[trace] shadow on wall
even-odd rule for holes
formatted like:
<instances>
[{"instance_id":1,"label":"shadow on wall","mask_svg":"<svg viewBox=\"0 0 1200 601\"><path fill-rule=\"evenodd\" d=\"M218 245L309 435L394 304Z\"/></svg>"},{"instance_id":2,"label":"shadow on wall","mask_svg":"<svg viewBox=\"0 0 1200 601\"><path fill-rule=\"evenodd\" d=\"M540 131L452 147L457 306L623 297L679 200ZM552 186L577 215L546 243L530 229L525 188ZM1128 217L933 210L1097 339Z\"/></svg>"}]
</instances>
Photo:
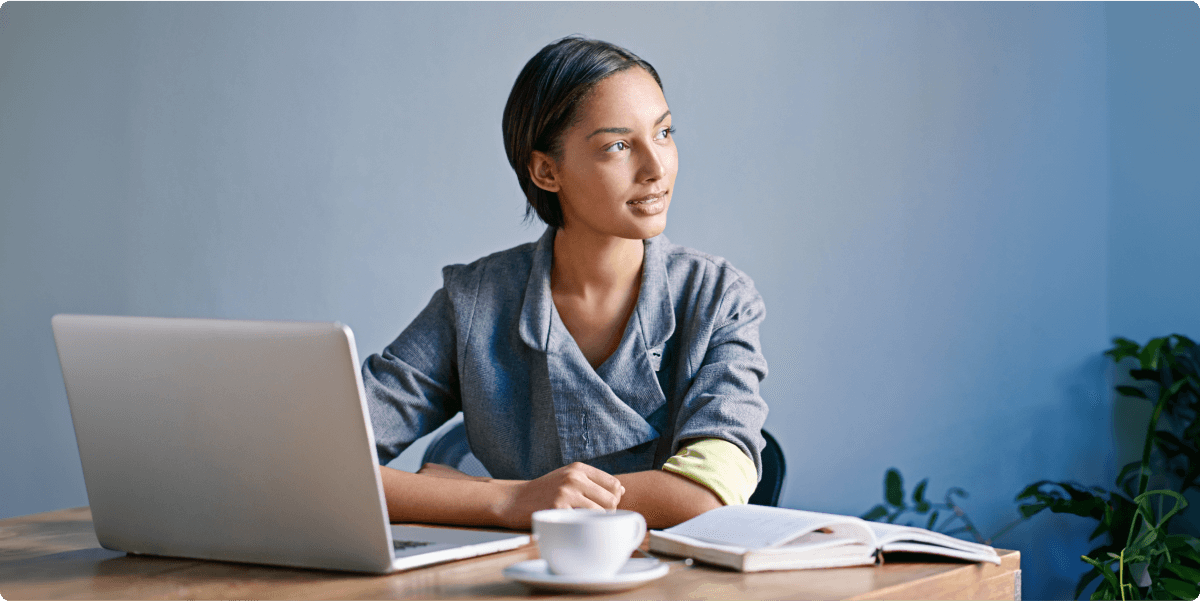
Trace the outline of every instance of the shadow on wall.
<instances>
[{"instance_id":1,"label":"shadow on wall","mask_svg":"<svg viewBox=\"0 0 1200 601\"><path fill-rule=\"evenodd\" d=\"M1041 416L1026 423L1037 424L1028 434L1027 445L1022 454L1025 460L1034 463L1026 472L1038 479L1075 481L1085 486L1110 485L1117 466L1130 444L1116 444L1118 437L1133 439L1137 434L1115 433L1118 419L1112 386L1112 362L1099 348L1071 368L1062 371L1053 378L1059 392L1060 405L1040 408ZM1012 533L995 542L998 547L1022 549L1022 568L1027 591L1038 590L1062 598L1071 598L1078 580L1091 567L1079 558L1097 545L1088 539L1095 523L1077 516L1043 512L1015 527ZM1013 517L1019 516L1015 499L1020 490L1004 491L1011 503ZM1078 430L1063 430L1070 423ZM1132 453L1140 456L1140 448Z\"/></svg>"},{"instance_id":2,"label":"shadow on wall","mask_svg":"<svg viewBox=\"0 0 1200 601\"><path fill-rule=\"evenodd\" d=\"M1135 385L1136 381L1129 374L1129 370L1138 366L1136 359L1127 358L1119 363L1108 362L1108 379L1111 384L1107 393L1111 403L1113 449L1114 463L1116 468L1141 457L1147 432L1146 430L1153 408L1152 404L1146 400L1120 395L1115 392L1115 386Z\"/></svg>"},{"instance_id":3,"label":"shadow on wall","mask_svg":"<svg viewBox=\"0 0 1200 601\"><path fill-rule=\"evenodd\" d=\"M1063 390L1063 397L1068 404L1064 409L1069 423L1091 424L1092 432L1082 432L1085 444L1072 444L1069 448L1073 456L1062 465L1066 475L1077 474L1091 476L1110 473L1122 461L1124 447L1117 441L1127 439L1127 433L1113 432L1111 440L1105 431L1111 422L1114 429L1119 428L1118 416L1115 412L1118 406L1112 383L1113 366L1111 359L1099 351L1088 356L1077 367L1062 374L1057 381ZM1139 447L1130 458L1140 456L1141 451Z\"/></svg>"}]
</instances>

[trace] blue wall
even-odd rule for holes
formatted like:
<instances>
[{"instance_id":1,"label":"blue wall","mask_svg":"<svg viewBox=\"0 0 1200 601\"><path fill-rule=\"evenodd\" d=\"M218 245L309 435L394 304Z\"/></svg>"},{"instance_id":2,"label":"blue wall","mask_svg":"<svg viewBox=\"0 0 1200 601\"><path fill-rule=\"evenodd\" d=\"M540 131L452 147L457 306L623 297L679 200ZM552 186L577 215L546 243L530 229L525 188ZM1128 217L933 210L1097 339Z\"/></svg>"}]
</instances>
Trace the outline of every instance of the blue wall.
<instances>
[{"instance_id":1,"label":"blue wall","mask_svg":"<svg viewBox=\"0 0 1200 601\"><path fill-rule=\"evenodd\" d=\"M420 310L440 281L439 268L538 237L541 228L521 226L522 201L499 139L499 119L509 89L522 64L547 41L577 32L628 46L658 68L677 124L681 166L667 234L673 241L725 256L754 278L769 307L762 340L772 371L762 389L772 408L768 423L789 458L784 505L858 515L880 500L883 471L898 466L910 480L930 476L933 493L958 485L972 492L966 508L986 533L1016 517L1013 495L1027 483L1045 478L1107 483L1125 456L1102 353L1111 335L1146 336L1195 329L1195 257L1197 124L1196 71L1196 5L1001 4L42 4L8 3L0 10L0 518L87 503L48 318L58 312L344 321L355 329L361 355L380 350ZM1019 528L997 544L1023 550L1026 597L1069 597L1086 547L1087 524L1051 515ZM1148 293L1170 274L1183 274L1175 296Z\"/></svg>"},{"instance_id":2,"label":"blue wall","mask_svg":"<svg viewBox=\"0 0 1200 601\"><path fill-rule=\"evenodd\" d=\"M1149 338L1177 332L1198 340L1200 334L1200 201L1200 8L1189 2L1139 4L1118 2L1106 5L1109 44L1108 93L1111 116L1110 123L1109 332L1120 335L1144 342Z\"/></svg>"},{"instance_id":3,"label":"blue wall","mask_svg":"<svg viewBox=\"0 0 1200 601\"><path fill-rule=\"evenodd\" d=\"M1124 336L1143 343L1151 338L1177 332L1200 341L1200 246L1197 242L1197 229L1200 224L1200 103L1200 10L1191 3L1106 3L1109 51L1108 92L1110 107L1110 217L1108 237L1109 309L1109 335ZM1149 406L1145 401L1119 397L1112 400L1117 447L1139 457ZM1200 493L1186 496L1192 505L1183 517L1195 532L1200 530Z\"/></svg>"}]
</instances>

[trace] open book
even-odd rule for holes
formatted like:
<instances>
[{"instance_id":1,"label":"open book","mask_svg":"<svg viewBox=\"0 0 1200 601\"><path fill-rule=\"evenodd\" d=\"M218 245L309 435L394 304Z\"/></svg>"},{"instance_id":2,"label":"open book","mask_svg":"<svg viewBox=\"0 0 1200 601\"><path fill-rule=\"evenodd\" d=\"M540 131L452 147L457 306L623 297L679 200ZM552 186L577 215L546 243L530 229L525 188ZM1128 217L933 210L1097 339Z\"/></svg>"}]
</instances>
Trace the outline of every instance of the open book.
<instances>
[{"instance_id":1,"label":"open book","mask_svg":"<svg viewBox=\"0 0 1200 601\"><path fill-rule=\"evenodd\" d=\"M876 562L877 552L901 551L933 554L968 560L1001 564L993 547L961 540L921 528L866 521L856 517L753 505L731 505L712 510L669 529L650 531L650 551L687 557L745 572L868 565Z\"/></svg>"}]
</instances>

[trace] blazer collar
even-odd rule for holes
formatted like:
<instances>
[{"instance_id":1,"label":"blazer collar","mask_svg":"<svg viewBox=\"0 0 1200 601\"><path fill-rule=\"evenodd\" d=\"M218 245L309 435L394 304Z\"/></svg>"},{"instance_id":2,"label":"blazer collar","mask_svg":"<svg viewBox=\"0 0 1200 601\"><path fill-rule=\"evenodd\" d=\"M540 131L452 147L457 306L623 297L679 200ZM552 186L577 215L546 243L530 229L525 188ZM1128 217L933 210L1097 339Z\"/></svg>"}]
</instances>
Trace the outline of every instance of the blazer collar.
<instances>
[{"instance_id":1,"label":"blazer collar","mask_svg":"<svg viewBox=\"0 0 1200 601\"><path fill-rule=\"evenodd\" d=\"M671 336L675 327L674 307L670 293L667 271L666 247L670 244L663 234L645 241L642 280L634 316L638 320L647 348L659 347ZM548 227L536 244L520 316L519 333L523 341L530 347L541 352L548 352L552 314L554 307L550 287L550 277L556 228Z\"/></svg>"}]
</instances>

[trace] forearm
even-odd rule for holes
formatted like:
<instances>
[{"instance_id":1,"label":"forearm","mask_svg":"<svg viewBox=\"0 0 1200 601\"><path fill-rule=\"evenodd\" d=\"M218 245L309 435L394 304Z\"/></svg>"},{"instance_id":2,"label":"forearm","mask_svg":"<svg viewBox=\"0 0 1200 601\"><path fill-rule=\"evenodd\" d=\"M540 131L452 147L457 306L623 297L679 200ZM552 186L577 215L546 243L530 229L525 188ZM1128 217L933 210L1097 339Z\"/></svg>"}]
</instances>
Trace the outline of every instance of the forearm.
<instances>
[{"instance_id":1,"label":"forearm","mask_svg":"<svg viewBox=\"0 0 1200 601\"><path fill-rule=\"evenodd\" d=\"M474 478L445 466L427 465L420 473L414 474L385 467L379 467L390 518L392 522L423 522L478 526L498 526L516 529L529 529L533 511L551 508L579 508L612 509L617 507L624 490L619 479L585 464L574 463L529 481Z\"/></svg>"},{"instance_id":2,"label":"forearm","mask_svg":"<svg viewBox=\"0 0 1200 601\"><path fill-rule=\"evenodd\" d=\"M422 475L426 475L444 478L471 480L486 482L493 480L487 477L472 476L445 465L433 463L426 463L417 473Z\"/></svg>"},{"instance_id":3,"label":"forearm","mask_svg":"<svg viewBox=\"0 0 1200 601\"><path fill-rule=\"evenodd\" d=\"M723 506L721 500L708 488L683 476L662 470L652 470L616 475L625 488L625 492L620 501L620 508L640 512L645 518L649 528L659 529L673 526L705 512Z\"/></svg>"},{"instance_id":4,"label":"forearm","mask_svg":"<svg viewBox=\"0 0 1200 601\"><path fill-rule=\"evenodd\" d=\"M451 524L473 526L501 526L501 512L506 483L502 481L490 481L468 477L459 478L421 473L414 474L381 466L380 471L389 514L391 522L409 522Z\"/></svg>"}]
</instances>

